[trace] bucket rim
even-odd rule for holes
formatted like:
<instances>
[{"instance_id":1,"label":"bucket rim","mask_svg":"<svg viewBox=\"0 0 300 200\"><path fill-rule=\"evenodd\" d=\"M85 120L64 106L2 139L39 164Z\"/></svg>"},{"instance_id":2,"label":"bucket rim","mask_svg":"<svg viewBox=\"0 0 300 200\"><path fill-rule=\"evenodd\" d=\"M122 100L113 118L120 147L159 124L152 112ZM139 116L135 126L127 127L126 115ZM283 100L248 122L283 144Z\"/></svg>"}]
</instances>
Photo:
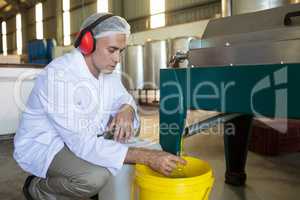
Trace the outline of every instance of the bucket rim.
<instances>
[{"instance_id":1,"label":"bucket rim","mask_svg":"<svg viewBox=\"0 0 300 200\"><path fill-rule=\"evenodd\" d=\"M196 184L209 180L213 178L212 168L210 164L207 162L198 158L193 157L189 156L183 156L183 158L192 159L197 160L202 162L207 166L209 170L203 174L191 177L178 178L168 177L163 177L155 176L141 172L142 169L140 168L149 168L148 166L140 164L137 164L135 167L135 177L142 180L149 179L147 180L151 179L154 181L159 181L162 183L174 184L178 184L179 182L183 184L187 184L192 185Z\"/></svg>"}]
</instances>

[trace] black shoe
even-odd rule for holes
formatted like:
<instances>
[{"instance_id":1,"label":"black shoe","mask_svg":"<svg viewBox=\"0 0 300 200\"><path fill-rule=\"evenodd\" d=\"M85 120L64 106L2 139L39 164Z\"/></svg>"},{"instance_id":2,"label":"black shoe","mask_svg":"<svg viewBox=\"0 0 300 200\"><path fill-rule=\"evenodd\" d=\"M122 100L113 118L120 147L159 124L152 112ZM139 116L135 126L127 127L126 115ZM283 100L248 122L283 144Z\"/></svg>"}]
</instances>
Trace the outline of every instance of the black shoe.
<instances>
[{"instance_id":1,"label":"black shoe","mask_svg":"<svg viewBox=\"0 0 300 200\"><path fill-rule=\"evenodd\" d=\"M92 200L98 200L98 194L95 195L89 198Z\"/></svg>"},{"instance_id":2,"label":"black shoe","mask_svg":"<svg viewBox=\"0 0 300 200\"><path fill-rule=\"evenodd\" d=\"M25 181L23 188L23 192L26 199L29 200L34 200L30 193L29 192L29 188L31 181L36 177L32 175L30 177L29 175Z\"/></svg>"}]
</instances>

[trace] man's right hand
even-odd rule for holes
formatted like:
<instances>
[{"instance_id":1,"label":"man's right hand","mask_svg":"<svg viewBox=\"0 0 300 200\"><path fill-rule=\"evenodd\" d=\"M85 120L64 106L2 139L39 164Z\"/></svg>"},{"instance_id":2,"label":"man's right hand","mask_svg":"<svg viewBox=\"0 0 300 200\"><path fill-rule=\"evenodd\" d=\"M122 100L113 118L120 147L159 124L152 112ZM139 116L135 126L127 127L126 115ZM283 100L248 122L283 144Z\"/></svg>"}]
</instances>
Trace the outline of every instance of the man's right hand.
<instances>
[{"instance_id":1,"label":"man's right hand","mask_svg":"<svg viewBox=\"0 0 300 200\"><path fill-rule=\"evenodd\" d=\"M176 169L177 165L177 164L186 165L186 161L183 159L179 157L169 153L162 151L153 151L151 157L148 162L148 166L154 170L163 174L167 176L170 176L173 170Z\"/></svg>"},{"instance_id":2,"label":"man's right hand","mask_svg":"<svg viewBox=\"0 0 300 200\"><path fill-rule=\"evenodd\" d=\"M128 152L125 159L125 163L132 163L143 164L148 166L152 169L167 176L170 176L173 170L177 168L177 164L186 165L186 161L183 159L179 157L164 151L156 150L152 150L141 148L129 148Z\"/></svg>"}]
</instances>

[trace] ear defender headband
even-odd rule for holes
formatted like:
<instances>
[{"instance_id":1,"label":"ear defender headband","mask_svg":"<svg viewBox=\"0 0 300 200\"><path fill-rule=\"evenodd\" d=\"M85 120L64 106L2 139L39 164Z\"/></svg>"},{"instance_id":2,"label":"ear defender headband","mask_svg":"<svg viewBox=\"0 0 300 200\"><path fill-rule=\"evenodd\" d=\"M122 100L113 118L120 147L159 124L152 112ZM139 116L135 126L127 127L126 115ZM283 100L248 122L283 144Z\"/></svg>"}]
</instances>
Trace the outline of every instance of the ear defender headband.
<instances>
[{"instance_id":1,"label":"ear defender headband","mask_svg":"<svg viewBox=\"0 0 300 200\"><path fill-rule=\"evenodd\" d=\"M98 24L107 19L113 16L115 16L111 14L106 14L106 15L99 17L96 21L92 23L82 30L80 31L78 36L76 39L74 44L75 48L79 47L79 48L82 53L82 54L87 55L92 54L95 49L96 45L96 41L93 34L92 29L96 27Z\"/></svg>"}]
</instances>

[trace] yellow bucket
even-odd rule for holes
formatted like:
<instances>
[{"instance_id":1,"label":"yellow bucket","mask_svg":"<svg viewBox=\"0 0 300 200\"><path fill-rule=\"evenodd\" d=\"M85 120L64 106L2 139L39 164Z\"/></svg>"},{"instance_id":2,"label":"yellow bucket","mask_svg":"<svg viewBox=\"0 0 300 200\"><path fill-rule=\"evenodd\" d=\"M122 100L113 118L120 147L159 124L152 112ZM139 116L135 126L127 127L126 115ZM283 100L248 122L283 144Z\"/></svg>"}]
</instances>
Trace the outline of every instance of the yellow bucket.
<instances>
[{"instance_id":1,"label":"yellow bucket","mask_svg":"<svg viewBox=\"0 0 300 200\"><path fill-rule=\"evenodd\" d=\"M196 158L190 157L182 157L187 161L187 165L186 165L180 169L180 174L183 176L174 178L166 177L152 170L148 167L144 165L137 164L135 168L135 174L133 195L132 199L137 200L204 200L209 200L209 195L213 185L214 179L212 174L212 170L209 164L203 161Z\"/></svg>"}]
</instances>

